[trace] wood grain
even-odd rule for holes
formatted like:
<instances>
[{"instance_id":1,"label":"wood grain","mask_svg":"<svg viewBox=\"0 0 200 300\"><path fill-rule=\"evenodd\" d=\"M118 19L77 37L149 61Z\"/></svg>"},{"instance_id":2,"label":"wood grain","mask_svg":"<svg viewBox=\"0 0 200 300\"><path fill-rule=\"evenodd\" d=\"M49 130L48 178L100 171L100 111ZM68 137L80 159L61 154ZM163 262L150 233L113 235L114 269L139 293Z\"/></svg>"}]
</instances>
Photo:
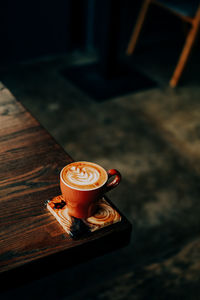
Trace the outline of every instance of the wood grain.
<instances>
[{"instance_id":1,"label":"wood grain","mask_svg":"<svg viewBox=\"0 0 200 300\"><path fill-rule=\"evenodd\" d=\"M16 285L25 280L31 279L56 270L61 267L67 267L123 246L128 243L131 230L131 225L123 215L121 222L112 225L98 231L89 236L74 241L68 235L64 234L64 231L54 218L44 206L44 201L53 197L60 193L59 184L59 173L63 166L73 161L71 157L62 149L50 135L37 121L14 97L1 83L0 86L0 266L1 282L7 282L9 277L9 283L13 275ZM49 268L49 261L51 265Z\"/></svg>"},{"instance_id":2,"label":"wood grain","mask_svg":"<svg viewBox=\"0 0 200 300\"><path fill-rule=\"evenodd\" d=\"M78 220L79 224L83 224L83 227L78 226L76 222L77 218L71 218L68 213L68 209L65 201L62 195L60 195L50 200L47 204L47 208L50 212L56 219L66 232L70 235L75 237L75 236L83 234L81 230L83 228L90 232L93 232L102 228L121 221L121 217L119 213L112 208L106 201L103 197L99 199L96 205L96 210L94 215L90 217L85 220ZM74 227L71 226L75 224L75 232L73 232Z\"/></svg>"}]
</instances>

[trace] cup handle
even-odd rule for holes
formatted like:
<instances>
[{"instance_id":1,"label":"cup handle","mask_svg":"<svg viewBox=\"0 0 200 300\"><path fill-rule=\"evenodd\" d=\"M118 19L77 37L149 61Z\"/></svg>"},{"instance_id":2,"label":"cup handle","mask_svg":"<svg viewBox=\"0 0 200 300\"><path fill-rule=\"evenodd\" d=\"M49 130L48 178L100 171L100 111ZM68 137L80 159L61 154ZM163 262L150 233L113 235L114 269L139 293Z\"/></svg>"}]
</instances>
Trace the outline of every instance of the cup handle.
<instances>
[{"instance_id":1,"label":"cup handle","mask_svg":"<svg viewBox=\"0 0 200 300\"><path fill-rule=\"evenodd\" d=\"M105 192L107 192L111 190L117 186L120 182L121 180L121 176L120 172L115 169L111 169L107 171L108 175L108 179L113 176L115 176L115 178L110 182L106 184L105 188Z\"/></svg>"}]
</instances>

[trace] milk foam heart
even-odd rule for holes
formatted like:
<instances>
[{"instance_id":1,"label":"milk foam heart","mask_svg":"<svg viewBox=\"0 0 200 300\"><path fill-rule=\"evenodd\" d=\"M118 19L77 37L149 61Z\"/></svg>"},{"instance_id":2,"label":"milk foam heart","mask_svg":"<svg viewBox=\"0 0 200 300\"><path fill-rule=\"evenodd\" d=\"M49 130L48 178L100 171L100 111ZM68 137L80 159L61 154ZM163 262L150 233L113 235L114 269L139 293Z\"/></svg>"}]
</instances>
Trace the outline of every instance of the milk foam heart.
<instances>
[{"instance_id":1,"label":"milk foam heart","mask_svg":"<svg viewBox=\"0 0 200 300\"><path fill-rule=\"evenodd\" d=\"M61 175L62 180L63 179L64 183L68 185L73 188L83 190L88 190L97 188L104 184L107 180L108 178L107 172L101 167L100 166L93 163L87 162L75 162L68 165L62 170Z\"/></svg>"}]
</instances>

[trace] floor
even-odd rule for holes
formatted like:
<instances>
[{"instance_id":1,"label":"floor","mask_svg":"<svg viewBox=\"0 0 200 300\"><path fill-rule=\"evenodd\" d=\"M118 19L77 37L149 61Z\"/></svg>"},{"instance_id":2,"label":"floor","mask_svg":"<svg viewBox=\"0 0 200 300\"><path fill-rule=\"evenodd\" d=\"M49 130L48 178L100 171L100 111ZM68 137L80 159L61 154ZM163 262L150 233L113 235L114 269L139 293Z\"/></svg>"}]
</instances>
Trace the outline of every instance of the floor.
<instances>
[{"instance_id":1,"label":"floor","mask_svg":"<svg viewBox=\"0 0 200 300\"><path fill-rule=\"evenodd\" d=\"M87 299L113 299L117 300L126 299L200 299L200 192L200 79L198 67L199 58L197 52L190 60L180 84L176 89L169 88L168 83L173 67L164 57L157 57L155 53L151 61L143 54L131 60L135 66L139 66L144 73L152 77L158 84L151 89L139 91L120 97L101 102L96 102L64 78L61 73L62 69L72 63L80 63L78 54L67 56L60 56L11 66L1 70L1 80L13 93L33 114L75 160L86 160L98 163L107 169L116 168L122 173L123 180L119 187L109 193L110 198L128 218L133 225L131 242L127 247L75 267L2 294L1 299Z\"/></svg>"}]
</instances>

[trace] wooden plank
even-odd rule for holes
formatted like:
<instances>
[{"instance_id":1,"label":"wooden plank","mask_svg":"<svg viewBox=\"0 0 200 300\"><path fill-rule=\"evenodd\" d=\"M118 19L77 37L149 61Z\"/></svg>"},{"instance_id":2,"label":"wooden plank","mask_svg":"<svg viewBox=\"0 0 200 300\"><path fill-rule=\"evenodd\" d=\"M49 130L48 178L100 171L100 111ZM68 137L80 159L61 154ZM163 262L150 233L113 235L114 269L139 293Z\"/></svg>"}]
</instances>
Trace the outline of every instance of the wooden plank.
<instances>
[{"instance_id":1,"label":"wooden plank","mask_svg":"<svg viewBox=\"0 0 200 300\"><path fill-rule=\"evenodd\" d=\"M0 85L0 194L0 274L0 278L2 285L14 279L14 283L17 284L54 271L58 269L72 265L123 246L128 243L130 237L131 225L123 215L121 222L108 226L78 240L74 240L68 235L64 231L54 218L44 206L44 201L60 194L59 183L59 173L63 166L73 161L71 157L60 147L50 135L14 97L3 85Z\"/></svg>"}]
</instances>

